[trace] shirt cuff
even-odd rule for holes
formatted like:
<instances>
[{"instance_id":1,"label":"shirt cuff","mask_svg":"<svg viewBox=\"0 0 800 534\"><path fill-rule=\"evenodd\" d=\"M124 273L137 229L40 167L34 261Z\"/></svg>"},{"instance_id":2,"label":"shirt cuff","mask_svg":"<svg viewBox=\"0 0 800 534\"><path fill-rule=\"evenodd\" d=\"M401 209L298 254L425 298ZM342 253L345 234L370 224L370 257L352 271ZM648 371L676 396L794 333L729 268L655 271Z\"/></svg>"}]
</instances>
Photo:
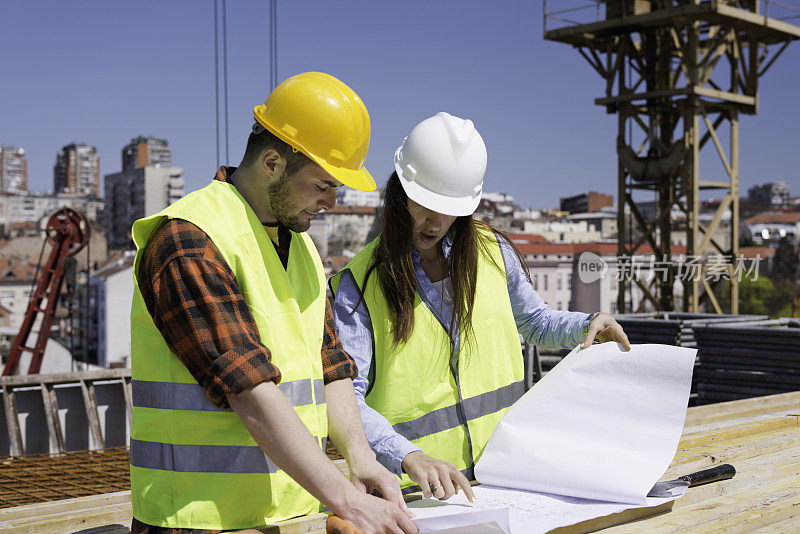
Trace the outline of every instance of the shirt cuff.
<instances>
[{"instance_id":1,"label":"shirt cuff","mask_svg":"<svg viewBox=\"0 0 800 534\"><path fill-rule=\"evenodd\" d=\"M600 312L595 312L588 315L583 323L582 328L582 341L586 341L585 340L588 335L589 326L591 322Z\"/></svg>"},{"instance_id":2,"label":"shirt cuff","mask_svg":"<svg viewBox=\"0 0 800 534\"><path fill-rule=\"evenodd\" d=\"M230 394L239 394L263 382L272 381L277 385L281 379L280 369L271 362L270 354L266 346L249 343L224 353L212 361L209 368L210 378L204 386L207 395L212 402L221 407L228 407L226 396Z\"/></svg>"},{"instance_id":3,"label":"shirt cuff","mask_svg":"<svg viewBox=\"0 0 800 534\"><path fill-rule=\"evenodd\" d=\"M410 452L421 451L421 449L399 434L395 435L385 439L374 447L377 460L390 471L400 477L404 472L402 468L402 461Z\"/></svg>"}]
</instances>

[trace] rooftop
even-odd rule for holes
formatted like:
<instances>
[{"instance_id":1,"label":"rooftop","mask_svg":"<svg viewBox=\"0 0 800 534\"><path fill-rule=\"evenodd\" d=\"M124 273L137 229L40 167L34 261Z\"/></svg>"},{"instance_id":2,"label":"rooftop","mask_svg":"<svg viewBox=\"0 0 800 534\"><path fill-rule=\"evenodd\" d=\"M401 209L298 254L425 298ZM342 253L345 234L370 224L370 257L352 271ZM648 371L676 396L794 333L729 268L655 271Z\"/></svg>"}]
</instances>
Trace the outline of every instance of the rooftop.
<instances>
[{"instance_id":1,"label":"rooftop","mask_svg":"<svg viewBox=\"0 0 800 534\"><path fill-rule=\"evenodd\" d=\"M747 224L794 224L800 221L800 212L764 212L746 219Z\"/></svg>"}]
</instances>

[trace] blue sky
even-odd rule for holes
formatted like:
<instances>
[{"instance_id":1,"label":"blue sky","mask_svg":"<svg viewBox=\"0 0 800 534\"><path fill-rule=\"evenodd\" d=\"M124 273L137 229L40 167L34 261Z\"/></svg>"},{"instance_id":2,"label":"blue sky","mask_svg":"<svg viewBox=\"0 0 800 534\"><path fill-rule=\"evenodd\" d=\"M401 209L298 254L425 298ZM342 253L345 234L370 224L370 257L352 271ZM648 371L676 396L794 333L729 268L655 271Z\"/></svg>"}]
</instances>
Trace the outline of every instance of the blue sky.
<instances>
[{"instance_id":1,"label":"blue sky","mask_svg":"<svg viewBox=\"0 0 800 534\"><path fill-rule=\"evenodd\" d=\"M278 78L317 69L337 76L353 88L366 103L372 120L372 143L366 165L381 184L391 171L393 151L417 122L441 110L472 119L486 141L489 157L485 190L511 193L523 207L556 207L559 197L595 190L616 195L615 118L592 102L603 95L604 82L570 46L543 41L541 1L498 1L412 0L400 2L285 0L278 5ZM7 1L0 3L0 50L4 50L0 86L0 143L26 148L31 191L52 190L52 170L58 148L75 140L95 145L101 156L101 175L120 171L120 149L138 134L167 138L173 150L173 164L185 168L187 192L208 183L216 164L214 89L213 0L119 2ZM741 189L772 179L789 183L795 196L800 192L800 43L793 43L760 81L760 115L741 117ZM268 1L228 0L230 164L239 162L252 119L252 107L262 103L268 91ZM717 161L704 164L707 179L720 179Z\"/></svg>"}]
</instances>

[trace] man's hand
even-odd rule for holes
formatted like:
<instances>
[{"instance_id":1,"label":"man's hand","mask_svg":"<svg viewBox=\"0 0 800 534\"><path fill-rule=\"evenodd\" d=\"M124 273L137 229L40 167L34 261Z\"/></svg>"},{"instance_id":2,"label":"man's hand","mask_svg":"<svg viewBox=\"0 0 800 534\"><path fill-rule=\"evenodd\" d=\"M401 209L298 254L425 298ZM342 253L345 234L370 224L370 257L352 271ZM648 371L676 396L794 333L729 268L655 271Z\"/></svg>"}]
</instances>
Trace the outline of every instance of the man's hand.
<instances>
[{"instance_id":1,"label":"man's hand","mask_svg":"<svg viewBox=\"0 0 800 534\"><path fill-rule=\"evenodd\" d=\"M353 484L360 490L368 494L377 489L385 499L395 503L409 517L414 518L413 514L408 508L404 500L398 478L384 467L373 457L355 462L350 465L350 478Z\"/></svg>"},{"instance_id":2,"label":"man's hand","mask_svg":"<svg viewBox=\"0 0 800 534\"><path fill-rule=\"evenodd\" d=\"M407 515L393 502L375 497L362 492L351 486L345 494L342 504L330 509L339 517L347 521L359 530L365 534L384 533L400 534L401 533L414 534L418 533L418 529Z\"/></svg>"},{"instance_id":3,"label":"man's hand","mask_svg":"<svg viewBox=\"0 0 800 534\"><path fill-rule=\"evenodd\" d=\"M470 502L475 502L475 497L468 480L451 462L436 459L426 455L421 451L416 451L406 455L402 462L402 467L412 480L420 486L424 497L435 497L441 500L445 500L456 494L459 487L463 489Z\"/></svg>"},{"instance_id":4,"label":"man's hand","mask_svg":"<svg viewBox=\"0 0 800 534\"><path fill-rule=\"evenodd\" d=\"M379 464L367 441L350 379L341 379L325 385L325 390L330 438L347 461L351 471L351 480L355 487L351 486L345 496L355 494L359 496L347 499L340 509L330 508L340 517L352 523L365 533L372 532L400 532L398 525L405 532L417 532L416 528L410 520L413 515L408 509L403 499L398 478ZM386 500L376 498L365 493L374 489L380 490ZM349 509L347 503L352 502L356 498L359 502Z\"/></svg>"},{"instance_id":5,"label":"man's hand","mask_svg":"<svg viewBox=\"0 0 800 534\"><path fill-rule=\"evenodd\" d=\"M592 345L596 338L600 343L612 341L621 343L626 350L632 350L627 336L620 325L609 313L600 312L590 322L586 338L581 346L582 350Z\"/></svg>"}]
</instances>

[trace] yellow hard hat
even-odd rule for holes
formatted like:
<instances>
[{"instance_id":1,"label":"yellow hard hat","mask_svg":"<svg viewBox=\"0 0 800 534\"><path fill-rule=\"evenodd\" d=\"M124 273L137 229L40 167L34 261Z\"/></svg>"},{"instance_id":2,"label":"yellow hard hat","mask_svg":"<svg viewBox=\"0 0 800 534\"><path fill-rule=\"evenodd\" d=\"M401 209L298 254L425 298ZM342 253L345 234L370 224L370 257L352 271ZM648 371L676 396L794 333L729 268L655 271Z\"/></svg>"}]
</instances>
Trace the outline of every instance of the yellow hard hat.
<instances>
[{"instance_id":1,"label":"yellow hard hat","mask_svg":"<svg viewBox=\"0 0 800 534\"><path fill-rule=\"evenodd\" d=\"M282 140L306 155L335 178L353 189L370 191L376 189L375 181L363 165L368 151L370 136L370 120L365 105L354 91L340 80L328 74L317 72L307 72L290 77L277 86L270 94L264 104L253 108L256 121Z\"/></svg>"}]
</instances>

